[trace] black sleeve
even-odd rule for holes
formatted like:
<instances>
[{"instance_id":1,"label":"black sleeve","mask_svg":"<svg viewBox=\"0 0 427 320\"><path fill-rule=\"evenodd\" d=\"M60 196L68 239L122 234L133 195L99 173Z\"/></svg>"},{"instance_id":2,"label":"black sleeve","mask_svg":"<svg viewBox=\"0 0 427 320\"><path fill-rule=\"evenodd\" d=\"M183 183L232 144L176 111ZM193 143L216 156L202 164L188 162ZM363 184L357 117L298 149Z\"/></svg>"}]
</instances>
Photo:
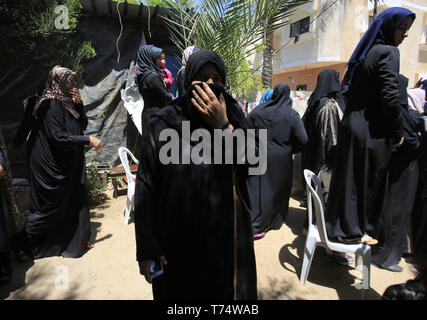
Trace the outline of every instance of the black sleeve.
<instances>
[{"instance_id":1,"label":"black sleeve","mask_svg":"<svg viewBox=\"0 0 427 320\"><path fill-rule=\"evenodd\" d=\"M147 122L142 137L142 149L136 178L135 197L135 207L134 211L135 219L136 255L137 261L153 259L163 255L162 251L154 231L156 214L155 210L158 197L156 190L156 182L158 159L154 139L153 126L152 122Z\"/></svg>"},{"instance_id":2,"label":"black sleeve","mask_svg":"<svg viewBox=\"0 0 427 320\"><path fill-rule=\"evenodd\" d=\"M79 118L82 128L82 130L85 130L87 127L88 123L88 119L86 114L84 110L84 106L83 103L79 103L81 104L75 104L75 108L79 114L80 116L80 118Z\"/></svg>"},{"instance_id":3,"label":"black sleeve","mask_svg":"<svg viewBox=\"0 0 427 320\"><path fill-rule=\"evenodd\" d=\"M63 150L67 150L79 145L84 145L89 144L89 137L81 135L71 135L67 130L64 124L64 118L66 110L61 104L61 102L55 99L52 99L46 111L46 114L43 122L48 136L54 142L56 146Z\"/></svg>"},{"instance_id":4,"label":"black sleeve","mask_svg":"<svg viewBox=\"0 0 427 320\"><path fill-rule=\"evenodd\" d=\"M387 126L390 130L393 141L398 141L403 135L403 127L400 102L400 94L398 82L399 72L399 52L397 48L389 46L387 46L380 54L377 66L377 85L379 92L380 101Z\"/></svg>"},{"instance_id":5,"label":"black sleeve","mask_svg":"<svg viewBox=\"0 0 427 320\"><path fill-rule=\"evenodd\" d=\"M14 138L12 145L16 147L20 145L25 141L28 136L29 133L32 129L33 124L35 120L33 114L33 112L34 106L38 98L37 96L33 96L28 99L27 104L25 109L25 113L17 132Z\"/></svg>"},{"instance_id":6,"label":"black sleeve","mask_svg":"<svg viewBox=\"0 0 427 320\"><path fill-rule=\"evenodd\" d=\"M294 117L293 125L293 130L292 130L290 139L292 146L292 153L297 153L301 151L308 140L308 137L303 123L298 113L295 112Z\"/></svg>"},{"instance_id":7,"label":"black sleeve","mask_svg":"<svg viewBox=\"0 0 427 320\"><path fill-rule=\"evenodd\" d=\"M156 75L152 76L148 79L147 80L147 85L150 90L160 98L160 100L164 102L164 105L166 105L173 100L173 96L171 93L167 92L164 83L162 78L161 80L161 77L156 74Z\"/></svg>"},{"instance_id":8,"label":"black sleeve","mask_svg":"<svg viewBox=\"0 0 427 320\"><path fill-rule=\"evenodd\" d=\"M178 94L180 96L184 94L185 93L184 84L185 72L185 68L178 70L177 78L177 82Z\"/></svg>"}]
</instances>

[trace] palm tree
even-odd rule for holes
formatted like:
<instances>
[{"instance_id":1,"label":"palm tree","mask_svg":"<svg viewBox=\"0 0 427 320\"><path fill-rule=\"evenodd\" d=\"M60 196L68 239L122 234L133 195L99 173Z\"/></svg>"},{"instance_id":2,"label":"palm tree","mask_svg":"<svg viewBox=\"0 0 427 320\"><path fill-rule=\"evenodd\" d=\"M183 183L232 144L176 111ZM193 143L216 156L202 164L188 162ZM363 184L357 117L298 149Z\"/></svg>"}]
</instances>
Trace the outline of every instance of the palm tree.
<instances>
[{"instance_id":1,"label":"palm tree","mask_svg":"<svg viewBox=\"0 0 427 320\"><path fill-rule=\"evenodd\" d=\"M239 73L246 72L248 76L256 70L241 70L240 66L261 47L267 46L267 51L264 58L265 64L264 69L271 87L272 65L272 54L269 58L269 53L272 53L272 37L274 31L282 27L287 23L285 19L300 5L310 2L312 0L208 0L200 1L191 8L176 1L164 0L170 10L168 16L164 18L171 32L173 41L182 52L188 45L194 45L202 49L211 49L220 54L224 61L227 69L231 88L238 86L236 79Z\"/></svg>"}]
</instances>

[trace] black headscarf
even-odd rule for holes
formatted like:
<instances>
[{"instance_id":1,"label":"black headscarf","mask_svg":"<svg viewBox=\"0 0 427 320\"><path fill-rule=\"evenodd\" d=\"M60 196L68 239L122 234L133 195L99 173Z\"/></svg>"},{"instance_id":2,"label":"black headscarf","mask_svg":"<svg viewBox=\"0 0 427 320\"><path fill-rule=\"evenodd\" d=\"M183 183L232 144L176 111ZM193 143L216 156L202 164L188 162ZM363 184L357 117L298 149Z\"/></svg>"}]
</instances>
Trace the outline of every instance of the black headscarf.
<instances>
[{"instance_id":1,"label":"black headscarf","mask_svg":"<svg viewBox=\"0 0 427 320\"><path fill-rule=\"evenodd\" d=\"M409 16L412 16L415 21L416 16L413 12L405 8L397 7L393 7L385 10L378 15L374 20L358 44L347 64L348 68L343 81L343 87L347 90L351 83L356 67L362 63L370 49L376 42L380 42L389 45L395 46L394 39L394 32L399 25Z\"/></svg>"},{"instance_id":2,"label":"black headscarf","mask_svg":"<svg viewBox=\"0 0 427 320\"><path fill-rule=\"evenodd\" d=\"M278 83L273 90L273 94L270 100L264 103L257 106L249 115L249 117L252 121L256 128L268 128L274 121L279 121L289 114L292 109L293 102L290 96L290 88L287 84L283 83Z\"/></svg>"},{"instance_id":3,"label":"black headscarf","mask_svg":"<svg viewBox=\"0 0 427 320\"><path fill-rule=\"evenodd\" d=\"M307 108L304 114L302 119L306 130L310 130L309 128L313 125L317 116L319 109L319 103L321 99L326 97L335 99L342 111L344 112L345 107L345 103L341 91L341 87L339 79L339 72L332 69L325 69L318 75L316 88L311 95L307 103Z\"/></svg>"},{"instance_id":4,"label":"black headscarf","mask_svg":"<svg viewBox=\"0 0 427 320\"><path fill-rule=\"evenodd\" d=\"M214 64L222 77L225 84L226 80L226 73L224 63L222 59L216 52L209 50L201 50L196 54L192 54L187 61L184 84L186 89L186 94L175 100L173 104L176 107L177 113L183 116L191 122L191 128L202 127L210 128L203 119L197 109L193 105L191 101L193 97L192 91L193 87L191 83L197 74L203 67L205 64L210 63ZM230 123L236 128L247 129L247 121L241 109L236 101L227 93L223 87L213 84L208 85L217 97L222 93L225 99L227 116ZM166 107L164 112L158 113L161 117L174 127L179 128L181 127L181 116L170 116Z\"/></svg>"},{"instance_id":5,"label":"black headscarf","mask_svg":"<svg viewBox=\"0 0 427 320\"><path fill-rule=\"evenodd\" d=\"M334 98L337 102L343 112L345 108L344 101L341 92L341 87L339 77L340 73L332 69L326 69L319 73L317 80L317 84L315 89L311 95L307 103L309 109L316 105L321 99L325 97Z\"/></svg>"},{"instance_id":6,"label":"black headscarf","mask_svg":"<svg viewBox=\"0 0 427 320\"><path fill-rule=\"evenodd\" d=\"M163 72L156 64L156 59L159 58L163 51L161 48L156 47L153 45L141 45L138 52L137 57L137 75L141 80L149 74L153 72L159 74L163 79Z\"/></svg>"}]
</instances>

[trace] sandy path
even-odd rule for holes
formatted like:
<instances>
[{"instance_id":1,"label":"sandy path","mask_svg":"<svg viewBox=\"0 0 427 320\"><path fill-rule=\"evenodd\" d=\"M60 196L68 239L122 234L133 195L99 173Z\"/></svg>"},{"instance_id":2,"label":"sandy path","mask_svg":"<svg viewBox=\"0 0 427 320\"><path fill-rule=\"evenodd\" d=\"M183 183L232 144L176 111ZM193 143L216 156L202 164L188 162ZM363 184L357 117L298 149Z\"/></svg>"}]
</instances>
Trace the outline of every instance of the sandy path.
<instances>
[{"instance_id":1,"label":"sandy path","mask_svg":"<svg viewBox=\"0 0 427 320\"><path fill-rule=\"evenodd\" d=\"M78 259L56 257L37 260L32 264L14 263L15 272L13 282L0 287L0 299L87 299L91 300L104 299L135 299L152 300L151 287L139 273L135 257L134 224L123 225L123 211L126 199L123 195L114 200L108 191L109 200L103 205L91 210L92 237L95 241L95 247ZM259 299L318 299L322 300L359 299L361 295L354 285L354 270L326 260L324 248L317 249L307 283L303 286L298 280L304 239L301 234L305 213L292 198L288 221L280 230L269 232L266 237L255 242L257 263ZM395 273L371 267L371 288L367 299L380 299L385 289L390 285L404 282L413 277L412 268L402 260L400 264L405 270L401 273Z\"/></svg>"}]
</instances>

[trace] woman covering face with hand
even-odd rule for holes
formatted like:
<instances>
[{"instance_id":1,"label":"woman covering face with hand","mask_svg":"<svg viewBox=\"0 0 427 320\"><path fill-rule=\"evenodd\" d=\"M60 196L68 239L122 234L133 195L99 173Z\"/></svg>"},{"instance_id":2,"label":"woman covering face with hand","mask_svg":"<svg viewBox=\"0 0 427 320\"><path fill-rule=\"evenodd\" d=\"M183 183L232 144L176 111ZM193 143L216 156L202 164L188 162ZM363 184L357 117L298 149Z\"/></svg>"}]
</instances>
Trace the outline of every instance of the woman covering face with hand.
<instances>
[{"instance_id":1,"label":"woman covering face with hand","mask_svg":"<svg viewBox=\"0 0 427 320\"><path fill-rule=\"evenodd\" d=\"M183 126L188 124L190 133L203 128L212 138L214 129L221 129L230 133L234 128L247 129L247 122L237 102L223 90L226 79L224 63L219 55L212 51L202 50L189 58L186 68L185 79L186 94L164 108L152 112L142 137L143 141L141 164L137 176L135 200L135 224L137 255L141 273L152 286L154 299L257 299L255 262L246 184L248 172L246 165L226 164L214 164L214 152L210 154L208 161L197 165L192 161L185 163L181 157L189 153L193 153L199 142L186 138ZM160 150L168 144L174 146L186 145L180 152L179 163L163 164ZM156 278L150 276L150 264L156 260L163 264L164 273ZM160 134L172 131L177 133L172 143L160 138Z\"/></svg>"}]
</instances>

